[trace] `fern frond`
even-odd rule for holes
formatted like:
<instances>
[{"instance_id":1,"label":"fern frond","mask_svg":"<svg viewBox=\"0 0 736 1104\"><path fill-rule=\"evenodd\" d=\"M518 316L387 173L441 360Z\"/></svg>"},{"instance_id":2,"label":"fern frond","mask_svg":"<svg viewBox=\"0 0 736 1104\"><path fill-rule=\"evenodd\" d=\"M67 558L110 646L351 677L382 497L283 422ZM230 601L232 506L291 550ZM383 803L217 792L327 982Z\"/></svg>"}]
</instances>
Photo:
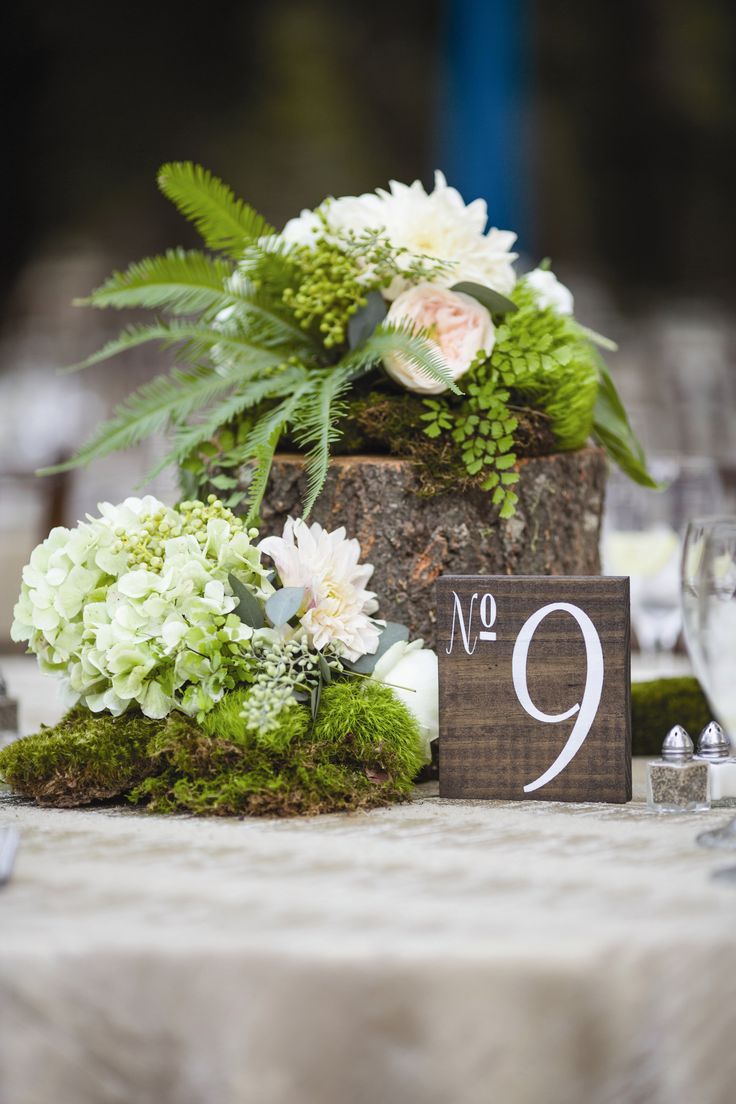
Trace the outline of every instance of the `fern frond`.
<instances>
[{"instance_id":1,"label":"fern frond","mask_svg":"<svg viewBox=\"0 0 736 1104\"><path fill-rule=\"evenodd\" d=\"M218 393L232 387L235 381L233 376L222 375L207 368L197 367L184 372L175 369L171 375L156 377L134 392L114 409L112 418L100 425L88 442L83 445L70 460L62 464L42 470L39 474L49 474L69 470L119 450L126 450L147 437L166 428L170 421L181 421L203 406L208 405Z\"/></svg>"},{"instance_id":2,"label":"fern frond","mask_svg":"<svg viewBox=\"0 0 736 1104\"><path fill-rule=\"evenodd\" d=\"M227 291L226 282L232 274L231 266L224 260L209 257L201 252L172 249L161 255L154 256L132 264L123 272L116 272L86 299L76 300L78 304L102 308L111 307L119 309L142 307L155 309L164 308L175 314L189 314L213 308L221 309L232 304L232 295Z\"/></svg>"},{"instance_id":3,"label":"fern frond","mask_svg":"<svg viewBox=\"0 0 736 1104\"><path fill-rule=\"evenodd\" d=\"M303 507L303 517L308 517L325 483L330 461L330 446L340 438L342 432L337 423L347 412L347 406L338 400L349 388L359 370L350 364L327 371L301 404L298 411L298 424L295 428L294 434L299 445L307 450L305 459L308 482L307 494Z\"/></svg>"},{"instance_id":4,"label":"fern frond","mask_svg":"<svg viewBox=\"0 0 736 1104\"><path fill-rule=\"evenodd\" d=\"M443 383L447 388L457 394L463 394L454 381L436 344L425 334L414 331L410 323L390 324L385 323L378 326L368 340L342 361L363 368L372 367L379 363L389 354L399 355L413 367L420 369L431 378Z\"/></svg>"},{"instance_id":5,"label":"fern frond","mask_svg":"<svg viewBox=\"0 0 736 1104\"><path fill-rule=\"evenodd\" d=\"M247 410L251 409L267 399L280 398L288 394L306 377L303 369L292 368L272 377L251 382L245 387L238 387L232 395L214 405L208 413L204 421L191 425L182 426L176 433L173 447L147 476L145 483L171 464L181 464L195 448L214 437L217 431Z\"/></svg>"},{"instance_id":6,"label":"fern frond","mask_svg":"<svg viewBox=\"0 0 736 1104\"><path fill-rule=\"evenodd\" d=\"M273 459L281 435L294 418L300 404L308 393L314 388L314 381L307 376L294 390L290 396L264 414L254 426L240 450L239 459L244 462L250 460L255 461L247 498L248 511L247 521L250 525L256 519L267 485Z\"/></svg>"},{"instance_id":7,"label":"fern frond","mask_svg":"<svg viewBox=\"0 0 736 1104\"><path fill-rule=\"evenodd\" d=\"M249 244L245 249L238 262L238 271L247 279L257 282L258 286L267 288L280 298L286 288L294 286L295 281L299 280L299 273L291 247L277 237Z\"/></svg>"},{"instance_id":8,"label":"fern frond","mask_svg":"<svg viewBox=\"0 0 736 1104\"><path fill-rule=\"evenodd\" d=\"M158 184L162 192L196 228L210 249L223 251L235 257L239 256L248 244L258 239L275 233L274 229L251 207L236 196L226 184L201 166L188 161L167 163L158 172Z\"/></svg>"},{"instance_id":9,"label":"fern frond","mask_svg":"<svg viewBox=\"0 0 736 1104\"><path fill-rule=\"evenodd\" d=\"M314 353L321 348L312 336L295 322L274 298L270 288L266 289L255 288L250 282L241 278L230 280L230 290L236 305L236 316L248 329L248 333L258 333L258 340L264 343L268 340L281 343L290 342L297 347L291 351L306 349Z\"/></svg>"},{"instance_id":10,"label":"fern frond","mask_svg":"<svg viewBox=\"0 0 736 1104\"><path fill-rule=\"evenodd\" d=\"M82 361L65 369L67 373L78 371L97 364L151 341L159 341L162 348L169 348L179 344L184 344L183 353L195 361L215 347L219 347L239 364L245 363L252 370L261 370L280 364L284 359L284 354L261 347L238 334L227 334L192 323L158 321L147 325L131 325L97 351Z\"/></svg>"}]
</instances>

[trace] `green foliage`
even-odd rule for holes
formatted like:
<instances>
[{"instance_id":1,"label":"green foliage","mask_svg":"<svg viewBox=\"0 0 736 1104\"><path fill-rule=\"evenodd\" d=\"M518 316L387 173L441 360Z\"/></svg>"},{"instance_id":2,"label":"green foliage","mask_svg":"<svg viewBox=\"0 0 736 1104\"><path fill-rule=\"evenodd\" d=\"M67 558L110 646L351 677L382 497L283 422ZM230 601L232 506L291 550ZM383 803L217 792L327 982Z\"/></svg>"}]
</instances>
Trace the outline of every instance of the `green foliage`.
<instances>
[{"instance_id":1,"label":"green foliage","mask_svg":"<svg viewBox=\"0 0 736 1104\"><path fill-rule=\"evenodd\" d=\"M386 326L354 350L347 348L346 323L364 302L367 289L356 284L359 256L374 263L376 281L399 270L387 244L374 235L348 236L343 250L324 243L314 256L307 250L287 251L273 239L268 224L208 171L187 162L164 165L158 177L161 189L196 226L208 247L239 258L237 268L230 260L179 249L132 264L125 272L116 272L83 303L97 307L155 309L175 317L130 327L76 367L85 368L155 340L192 366L157 377L127 398L69 461L44 472L64 471L133 445L168 428L173 432L172 448L150 475L173 463L184 471L185 492L197 498L210 483L228 494L228 506L245 504L249 523L257 518L274 454L283 435L289 433L305 449L309 479L305 517L321 491L345 410L341 400L356 380L379 365L386 352L399 351L434 377L450 382L440 356L425 338ZM417 272L436 270L438 262L416 257ZM244 488L237 470L245 466L250 475Z\"/></svg>"},{"instance_id":2,"label":"green foliage","mask_svg":"<svg viewBox=\"0 0 736 1104\"><path fill-rule=\"evenodd\" d=\"M117 309L140 308L164 308L174 315L183 315L226 306L228 301L225 291L225 285L231 274L231 267L225 260L213 259L195 250L172 249L163 254L132 263L125 272L116 272L87 298L79 301L79 305L89 305L100 308L112 307Z\"/></svg>"},{"instance_id":3,"label":"green foliage","mask_svg":"<svg viewBox=\"0 0 736 1104\"><path fill-rule=\"evenodd\" d=\"M55 727L13 743L0 753L0 776L21 794L46 805L73 806L124 796L156 813L183 812L199 815L300 815L373 807L402 799L411 793L413 780L424 760L416 720L386 686L359 678L326 686L315 723L309 707L298 703L280 713L276 727L267 733L253 731L244 712L250 690L238 689L226 695L199 723L175 711L162 721L152 721L134 712L115 718L76 707Z\"/></svg>"},{"instance_id":4,"label":"green foliage","mask_svg":"<svg viewBox=\"0 0 736 1104\"><path fill-rule=\"evenodd\" d=\"M559 449L576 448L593 430L615 460L634 478L651 486L642 454L604 366L594 353L591 334L570 318L538 308L531 291L521 279L509 300L477 285L463 285L493 309L497 338L491 357L477 363L463 381L466 397L450 376L431 334L381 322L377 288L385 288L398 276L419 283L447 275L447 264L394 246L378 231L327 233L308 248L285 246L265 220L208 171L187 161L164 165L159 174L160 189L197 228L207 248L225 254L219 258L196 250L177 249L131 264L125 272L116 272L83 302L98 308L145 308L162 313L151 324L131 326L76 367L86 368L153 341L190 366L160 376L129 396L69 461L46 472L65 470L135 445L153 433L172 432L172 448L150 475L171 464L180 468L185 495L200 497L212 485L228 493L227 504L245 508L249 523L257 519L275 451L285 436L306 451L309 480L304 512L307 517L323 486L332 451L344 431L345 401L363 376L381 370L382 361L392 353L446 386L451 394L424 404L415 397L416 421L423 419L428 438L447 436L459 450L466 474L490 491L504 518L513 513L515 502L516 425L524 405L549 415Z\"/></svg>"},{"instance_id":5,"label":"green foliage","mask_svg":"<svg viewBox=\"0 0 736 1104\"><path fill-rule=\"evenodd\" d=\"M603 361L599 357L600 386L597 393L594 414L594 430L596 439L605 447L609 455L631 479L643 486L659 490L659 486L647 470L644 452L631 427L627 416L612 379Z\"/></svg>"},{"instance_id":6,"label":"green foliage","mask_svg":"<svg viewBox=\"0 0 736 1104\"><path fill-rule=\"evenodd\" d=\"M155 765L148 751L148 743L164 722L150 720L135 711L114 719L109 713L92 714L85 707L75 707L56 726L43 728L36 734L15 741L0 751L0 777L21 795L35 799L39 805L75 806L118 797L155 771Z\"/></svg>"},{"instance_id":7,"label":"green foliage","mask_svg":"<svg viewBox=\"0 0 736 1104\"><path fill-rule=\"evenodd\" d=\"M249 244L274 232L273 228L252 208L234 195L230 188L204 168L191 162L167 163L159 170L158 181L160 189L195 226L209 249L223 251L238 258Z\"/></svg>"},{"instance_id":8,"label":"green foliage","mask_svg":"<svg viewBox=\"0 0 736 1104\"><path fill-rule=\"evenodd\" d=\"M479 477L485 473L481 485L491 493L503 519L513 515L518 497L513 489L520 476L513 470L516 460L515 435L519 425L519 412L528 406L548 415L558 450L580 448L591 433L599 377L595 349L574 319L537 306L532 290L520 279L510 296L517 309L498 318L494 347L489 359L481 354L463 380L467 396L459 403L445 397L424 400L425 435L434 439L448 432L460 449L468 476Z\"/></svg>"},{"instance_id":9,"label":"green foliage","mask_svg":"<svg viewBox=\"0 0 736 1104\"><path fill-rule=\"evenodd\" d=\"M632 730L632 750L634 755L659 755L664 737L675 724L681 724L695 741L702 728L713 718L708 704L697 680L691 677L666 678L633 684L631 690Z\"/></svg>"},{"instance_id":10,"label":"green foliage","mask_svg":"<svg viewBox=\"0 0 736 1104\"><path fill-rule=\"evenodd\" d=\"M416 722L387 686L353 679L326 687L314 726L307 706L298 705L281 713L278 734L264 741L248 729L241 716L244 698L235 694L223 700L198 729L189 724L164 729L151 747L152 754L165 765L159 773L136 788L131 799L148 802L153 812L186 812L198 815L300 815L366 808L395 801L411 794L413 780L424 760Z\"/></svg>"},{"instance_id":11,"label":"green foliage","mask_svg":"<svg viewBox=\"0 0 736 1104\"><path fill-rule=\"evenodd\" d=\"M359 762L374 773L387 775L402 792L409 793L413 779L424 764L424 754L416 720L394 694L390 687L364 678L346 678L325 687L319 712L314 725L313 740L332 748L338 759L347 762Z\"/></svg>"},{"instance_id":12,"label":"green foliage","mask_svg":"<svg viewBox=\"0 0 736 1104\"><path fill-rule=\"evenodd\" d=\"M313 330L321 336L326 348L343 345L346 341L348 322L358 309L366 305L368 287L360 281L361 269L356 258L349 256L335 245L320 238L313 248L302 247L294 251L293 286L288 286L282 293L282 299L305 330Z\"/></svg>"}]
</instances>

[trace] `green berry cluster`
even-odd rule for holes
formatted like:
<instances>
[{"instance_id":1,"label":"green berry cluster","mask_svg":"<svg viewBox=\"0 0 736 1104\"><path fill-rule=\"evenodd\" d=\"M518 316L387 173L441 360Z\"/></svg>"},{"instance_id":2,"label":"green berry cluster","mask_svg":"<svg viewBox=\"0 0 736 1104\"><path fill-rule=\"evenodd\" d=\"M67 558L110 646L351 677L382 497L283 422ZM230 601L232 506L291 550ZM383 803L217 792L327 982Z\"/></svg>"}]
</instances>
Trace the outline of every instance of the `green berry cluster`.
<instances>
[{"instance_id":1,"label":"green berry cluster","mask_svg":"<svg viewBox=\"0 0 736 1104\"><path fill-rule=\"evenodd\" d=\"M114 553L126 552L129 567L141 567L156 572L163 568L165 542L174 538L192 534L201 546L207 542L207 523L212 519L221 519L227 521L232 537L246 529L244 521L238 517L214 495L209 495L206 503L194 500L181 502L174 510L163 507L139 520L139 527L132 532L119 525L114 531L116 539L113 549ZM250 539L257 537L259 530L251 529L246 531Z\"/></svg>"},{"instance_id":2,"label":"green berry cluster","mask_svg":"<svg viewBox=\"0 0 736 1104\"><path fill-rule=\"evenodd\" d=\"M282 294L283 303L292 311L302 328L309 330L316 324L326 349L345 343L349 318L366 303L367 286L360 280L361 269L356 259L325 239L319 239L313 247L302 247L294 252L298 286L286 288Z\"/></svg>"}]
</instances>

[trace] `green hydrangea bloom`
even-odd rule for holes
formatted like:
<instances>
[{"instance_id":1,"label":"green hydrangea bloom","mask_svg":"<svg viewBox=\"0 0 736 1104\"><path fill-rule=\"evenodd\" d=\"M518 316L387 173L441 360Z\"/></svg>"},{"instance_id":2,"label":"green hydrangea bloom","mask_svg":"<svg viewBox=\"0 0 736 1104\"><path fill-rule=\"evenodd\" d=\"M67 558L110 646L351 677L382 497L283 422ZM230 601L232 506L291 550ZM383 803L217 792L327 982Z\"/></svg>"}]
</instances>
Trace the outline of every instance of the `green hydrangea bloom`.
<instances>
[{"instance_id":1,"label":"green hydrangea bloom","mask_svg":"<svg viewBox=\"0 0 736 1104\"><path fill-rule=\"evenodd\" d=\"M273 591L252 540L253 533L212 495L208 503L186 502L173 509L148 496L128 499L120 505L100 504L100 517L90 517L73 529L57 528L33 553L23 572L22 592L15 608L11 637L25 642L38 657L42 670L59 675L72 703L80 702L96 713L105 709L116 716L137 705L146 717L164 718L174 707L190 715L202 714L239 682L250 681L253 662L250 652L253 632L234 612L238 604L231 580L245 585L261 601Z\"/></svg>"}]
</instances>

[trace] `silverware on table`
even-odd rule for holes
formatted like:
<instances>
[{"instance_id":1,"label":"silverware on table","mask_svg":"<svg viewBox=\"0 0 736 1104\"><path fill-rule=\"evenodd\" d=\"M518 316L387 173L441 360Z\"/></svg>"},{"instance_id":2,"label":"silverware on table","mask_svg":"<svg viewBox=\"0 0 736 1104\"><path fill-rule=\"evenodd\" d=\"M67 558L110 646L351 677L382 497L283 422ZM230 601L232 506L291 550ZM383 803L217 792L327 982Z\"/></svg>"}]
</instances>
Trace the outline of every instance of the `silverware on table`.
<instances>
[{"instance_id":1,"label":"silverware on table","mask_svg":"<svg viewBox=\"0 0 736 1104\"><path fill-rule=\"evenodd\" d=\"M699 834L696 838L696 842L699 846L712 849L725 850L736 850L736 818L734 818L723 826L717 829L705 831Z\"/></svg>"},{"instance_id":2,"label":"silverware on table","mask_svg":"<svg viewBox=\"0 0 736 1104\"><path fill-rule=\"evenodd\" d=\"M13 870L20 839L20 833L15 827L8 827L6 828L0 828L0 887L9 881Z\"/></svg>"},{"instance_id":3,"label":"silverware on table","mask_svg":"<svg viewBox=\"0 0 736 1104\"><path fill-rule=\"evenodd\" d=\"M736 884L736 866L728 866L730 867L719 868L711 874L711 878L716 881L734 884Z\"/></svg>"}]
</instances>

